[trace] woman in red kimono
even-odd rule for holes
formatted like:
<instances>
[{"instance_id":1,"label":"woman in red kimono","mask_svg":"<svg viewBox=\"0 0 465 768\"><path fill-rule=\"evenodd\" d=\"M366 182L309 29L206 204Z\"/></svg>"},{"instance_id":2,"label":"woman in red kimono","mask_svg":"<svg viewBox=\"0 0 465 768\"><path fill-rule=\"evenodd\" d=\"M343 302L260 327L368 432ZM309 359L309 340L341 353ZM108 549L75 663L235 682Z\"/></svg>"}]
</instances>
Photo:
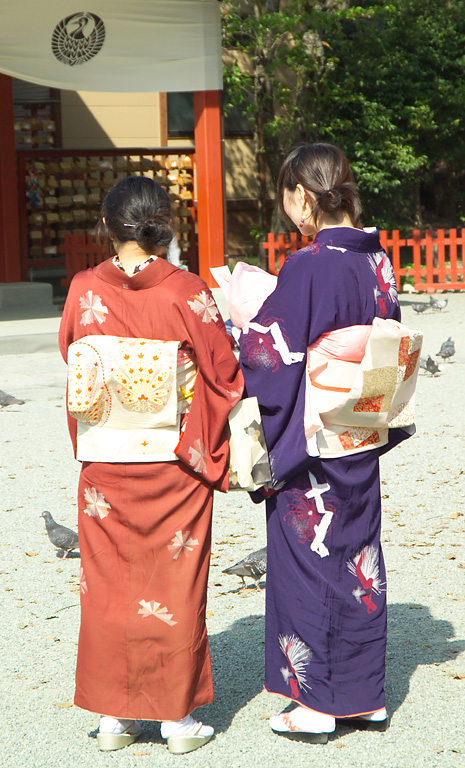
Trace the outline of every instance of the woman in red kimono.
<instances>
[{"instance_id":1,"label":"woman in red kimono","mask_svg":"<svg viewBox=\"0 0 465 768\"><path fill-rule=\"evenodd\" d=\"M81 566L81 620L76 677L75 705L101 714L98 742L100 750L117 749L133 742L142 733L138 719L162 721L161 732L172 752L188 752L210 741L214 730L194 720L191 711L214 700L205 614L213 491L228 489L228 444L225 428L229 411L242 396L242 377L221 317L207 285L200 278L168 263L163 256L172 238L170 200L164 189L146 177L128 177L114 186L104 200L102 227L115 249L115 257L76 275L71 284L59 333L60 349L68 365L68 419L76 457L82 464L78 493Z\"/></svg>"}]
</instances>

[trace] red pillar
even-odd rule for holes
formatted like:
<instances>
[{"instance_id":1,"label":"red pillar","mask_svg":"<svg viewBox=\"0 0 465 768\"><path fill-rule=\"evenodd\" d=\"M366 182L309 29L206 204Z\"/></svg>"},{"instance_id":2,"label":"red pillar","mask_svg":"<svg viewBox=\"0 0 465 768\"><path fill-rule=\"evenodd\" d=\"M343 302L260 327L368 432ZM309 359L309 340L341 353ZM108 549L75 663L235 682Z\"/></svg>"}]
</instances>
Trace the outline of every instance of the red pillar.
<instances>
[{"instance_id":1,"label":"red pillar","mask_svg":"<svg viewBox=\"0 0 465 768\"><path fill-rule=\"evenodd\" d=\"M20 246L18 204L18 193L16 163L12 78L0 73L0 228L0 282L21 282Z\"/></svg>"},{"instance_id":2,"label":"red pillar","mask_svg":"<svg viewBox=\"0 0 465 768\"><path fill-rule=\"evenodd\" d=\"M199 261L199 274L211 288L217 286L210 273L210 267L224 266L225 245L224 228L223 154L221 124L220 91L199 91L194 93L196 177L198 208L197 213Z\"/></svg>"}]
</instances>

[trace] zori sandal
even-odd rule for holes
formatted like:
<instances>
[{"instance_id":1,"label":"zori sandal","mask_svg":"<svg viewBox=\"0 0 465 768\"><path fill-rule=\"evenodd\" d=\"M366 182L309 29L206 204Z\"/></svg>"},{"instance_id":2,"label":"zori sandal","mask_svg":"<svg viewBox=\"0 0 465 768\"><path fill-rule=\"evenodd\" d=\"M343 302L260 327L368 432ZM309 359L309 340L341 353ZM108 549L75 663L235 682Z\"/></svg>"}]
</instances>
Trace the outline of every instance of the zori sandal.
<instances>
[{"instance_id":1,"label":"zori sandal","mask_svg":"<svg viewBox=\"0 0 465 768\"><path fill-rule=\"evenodd\" d=\"M214 733L214 729L195 720L191 715L188 715L180 721L164 721L161 725L161 736L166 739L169 751L174 754L184 754L195 750L207 744L211 739Z\"/></svg>"},{"instance_id":2,"label":"zori sandal","mask_svg":"<svg viewBox=\"0 0 465 768\"><path fill-rule=\"evenodd\" d=\"M359 730L365 730L370 731L383 732L388 729L390 721L386 709L382 709L375 712L353 717L342 718L341 720L344 725L351 726Z\"/></svg>"},{"instance_id":3,"label":"zori sandal","mask_svg":"<svg viewBox=\"0 0 465 768\"><path fill-rule=\"evenodd\" d=\"M195 750L203 746L209 742L213 735L213 730L199 722L198 722L194 730L189 734L174 735L167 738L167 743L169 751L174 754L184 754ZM208 730L212 732L202 734L202 729L204 732Z\"/></svg>"},{"instance_id":4,"label":"zori sandal","mask_svg":"<svg viewBox=\"0 0 465 768\"><path fill-rule=\"evenodd\" d=\"M298 707L290 712L284 712L279 715L270 718L269 722L271 727L274 732L289 739L315 744L326 744L329 738L328 734L334 731L335 727L335 722L334 718L325 714L311 711L301 707Z\"/></svg>"},{"instance_id":5,"label":"zori sandal","mask_svg":"<svg viewBox=\"0 0 465 768\"><path fill-rule=\"evenodd\" d=\"M142 729L138 721L132 721L123 732L118 733L112 732L97 732L97 740L99 751L111 751L123 748L135 742L139 737L141 735Z\"/></svg>"}]
</instances>

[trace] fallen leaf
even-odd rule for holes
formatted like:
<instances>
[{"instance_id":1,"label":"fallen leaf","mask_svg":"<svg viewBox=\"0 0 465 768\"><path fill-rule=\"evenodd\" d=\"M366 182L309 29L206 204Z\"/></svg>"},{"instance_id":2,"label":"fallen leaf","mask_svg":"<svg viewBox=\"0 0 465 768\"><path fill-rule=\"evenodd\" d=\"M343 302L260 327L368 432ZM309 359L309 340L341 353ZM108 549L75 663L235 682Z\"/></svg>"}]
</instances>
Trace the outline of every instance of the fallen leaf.
<instances>
[{"instance_id":1,"label":"fallen leaf","mask_svg":"<svg viewBox=\"0 0 465 768\"><path fill-rule=\"evenodd\" d=\"M147 751L137 750L133 750L133 754L137 756L149 755L148 754L150 753Z\"/></svg>"},{"instance_id":2,"label":"fallen leaf","mask_svg":"<svg viewBox=\"0 0 465 768\"><path fill-rule=\"evenodd\" d=\"M340 743L336 743L335 748L340 749L344 747L344 744L343 744L339 742Z\"/></svg>"},{"instance_id":3,"label":"fallen leaf","mask_svg":"<svg viewBox=\"0 0 465 768\"><path fill-rule=\"evenodd\" d=\"M458 673L453 676L453 679L460 680L465 679L465 673Z\"/></svg>"},{"instance_id":4,"label":"fallen leaf","mask_svg":"<svg viewBox=\"0 0 465 768\"><path fill-rule=\"evenodd\" d=\"M54 702L55 706L59 707L60 708L69 708L73 707L73 702Z\"/></svg>"},{"instance_id":5,"label":"fallen leaf","mask_svg":"<svg viewBox=\"0 0 465 768\"><path fill-rule=\"evenodd\" d=\"M207 610L206 613L206 617L212 617L214 614L212 610Z\"/></svg>"},{"instance_id":6,"label":"fallen leaf","mask_svg":"<svg viewBox=\"0 0 465 768\"><path fill-rule=\"evenodd\" d=\"M448 516L452 519L458 519L461 515L458 513L453 512Z\"/></svg>"},{"instance_id":7,"label":"fallen leaf","mask_svg":"<svg viewBox=\"0 0 465 768\"><path fill-rule=\"evenodd\" d=\"M29 557L31 557L38 556L38 552L32 551L26 551L25 554Z\"/></svg>"}]
</instances>

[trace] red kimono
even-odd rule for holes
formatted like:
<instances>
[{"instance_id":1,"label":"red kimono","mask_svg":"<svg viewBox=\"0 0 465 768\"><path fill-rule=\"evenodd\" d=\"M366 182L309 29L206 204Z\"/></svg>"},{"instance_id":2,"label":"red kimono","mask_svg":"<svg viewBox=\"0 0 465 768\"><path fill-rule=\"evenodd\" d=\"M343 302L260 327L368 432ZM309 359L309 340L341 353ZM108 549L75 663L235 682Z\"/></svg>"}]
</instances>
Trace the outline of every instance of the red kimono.
<instances>
[{"instance_id":1,"label":"red kimono","mask_svg":"<svg viewBox=\"0 0 465 768\"><path fill-rule=\"evenodd\" d=\"M228 489L228 443L225 428L229 411L242 395L243 381L222 320L208 287L199 277L179 269L159 258L131 277L109 261L75 276L70 287L59 334L60 350L68 365L68 419L75 452L82 465L78 494L81 565L81 623L77 664L75 705L116 718L177 720L214 699L205 615L210 546L213 487L223 491Z\"/></svg>"}]
</instances>

